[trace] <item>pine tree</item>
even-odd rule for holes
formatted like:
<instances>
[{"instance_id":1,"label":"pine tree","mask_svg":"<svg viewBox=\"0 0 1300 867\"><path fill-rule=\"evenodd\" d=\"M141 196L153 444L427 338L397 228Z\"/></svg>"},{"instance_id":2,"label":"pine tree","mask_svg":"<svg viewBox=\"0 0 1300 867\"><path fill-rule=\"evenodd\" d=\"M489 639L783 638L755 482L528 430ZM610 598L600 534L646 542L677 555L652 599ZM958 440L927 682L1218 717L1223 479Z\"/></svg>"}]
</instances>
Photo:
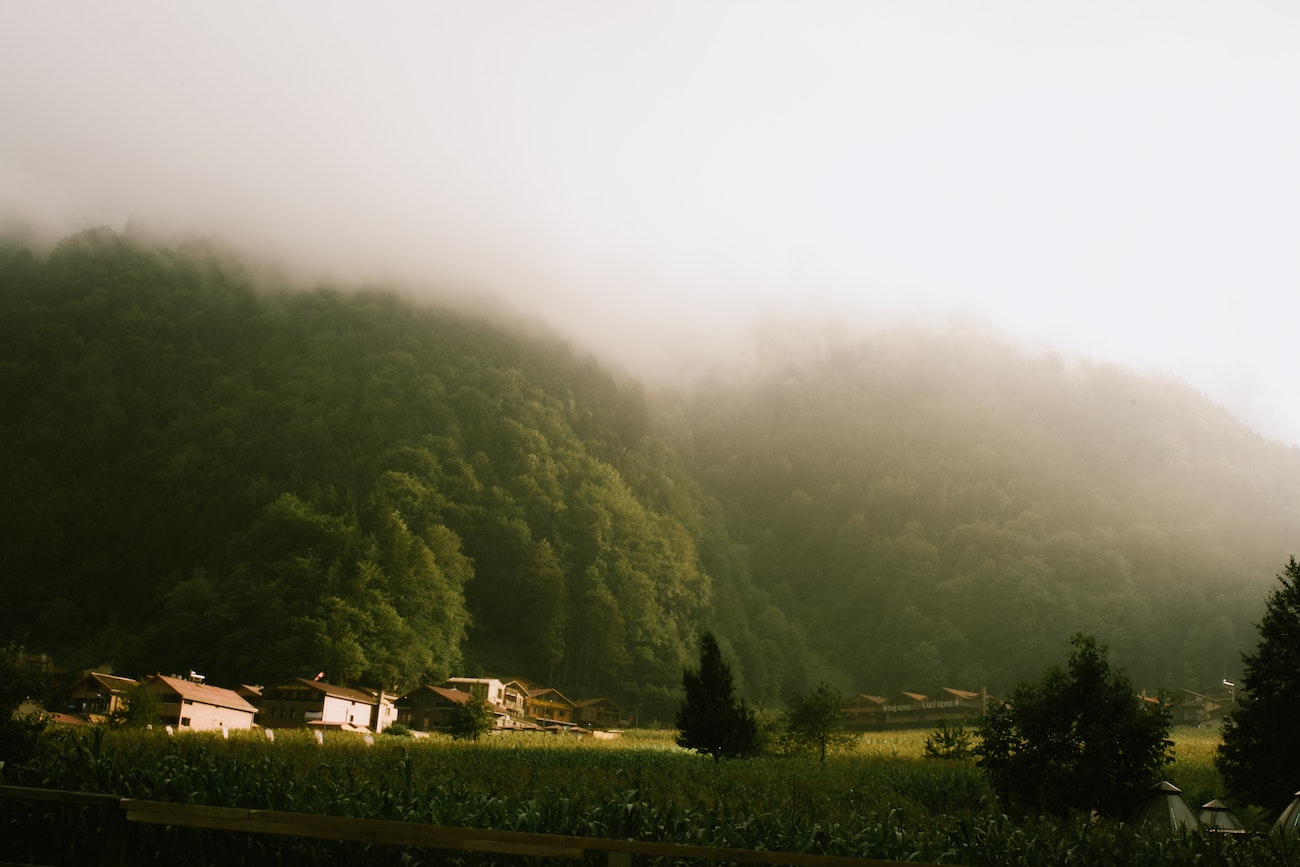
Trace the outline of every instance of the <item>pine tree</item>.
<instances>
[{"instance_id":1,"label":"pine tree","mask_svg":"<svg viewBox=\"0 0 1300 867\"><path fill-rule=\"evenodd\" d=\"M1258 625L1259 641L1253 653L1243 655L1244 673L1240 679L1237 706L1225 719L1223 739L1215 761L1229 791L1239 800L1274 810L1281 809L1300 787L1300 740L1296 734L1296 720L1300 718L1300 566L1293 555L1267 598L1265 615Z\"/></svg>"},{"instance_id":2,"label":"pine tree","mask_svg":"<svg viewBox=\"0 0 1300 867\"><path fill-rule=\"evenodd\" d=\"M677 745L713 756L716 763L722 759L751 756L757 753L759 744L758 725L753 711L735 692L730 668L724 660L717 641L710 632L701 637L701 657L699 669L686 669L683 674L685 698L677 713L676 722L679 731Z\"/></svg>"}]
</instances>

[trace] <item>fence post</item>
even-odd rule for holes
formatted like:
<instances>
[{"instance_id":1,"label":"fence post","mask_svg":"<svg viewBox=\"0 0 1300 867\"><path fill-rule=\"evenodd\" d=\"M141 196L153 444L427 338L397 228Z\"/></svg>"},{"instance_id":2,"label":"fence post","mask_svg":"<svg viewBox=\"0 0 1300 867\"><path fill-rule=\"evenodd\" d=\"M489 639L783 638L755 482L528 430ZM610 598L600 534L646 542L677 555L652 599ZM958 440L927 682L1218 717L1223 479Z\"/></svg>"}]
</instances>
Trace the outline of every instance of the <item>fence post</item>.
<instances>
[{"instance_id":1,"label":"fence post","mask_svg":"<svg viewBox=\"0 0 1300 867\"><path fill-rule=\"evenodd\" d=\"M127 867L126 856L126 848L129 832L129 825L127 821L126 812L119 804L104 809L104 831L101 844L101 867Z\"/></svg>"},{"instance_id":2,"label":"fence post","mask_svg":"<svg viewBox=\"0 0 1300 867\"><path fill-rule=\"evenodd\" d=\"M608 867L631 867L632 863L632 853L623 851L610 851L608 858Z\"/></svg>"}]
</instances>

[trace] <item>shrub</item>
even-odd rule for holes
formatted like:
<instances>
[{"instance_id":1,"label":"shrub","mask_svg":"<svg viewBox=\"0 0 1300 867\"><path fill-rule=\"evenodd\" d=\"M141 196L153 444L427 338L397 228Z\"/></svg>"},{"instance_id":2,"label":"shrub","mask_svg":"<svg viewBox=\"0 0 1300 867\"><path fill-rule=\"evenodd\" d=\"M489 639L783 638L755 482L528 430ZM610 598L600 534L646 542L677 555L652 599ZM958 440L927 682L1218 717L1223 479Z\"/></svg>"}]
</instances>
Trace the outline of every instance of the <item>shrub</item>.
<instances>
[{"instance_id":1,"label":"shrub","mask_svg":"<svg viewBox=\"0 0 1300 867\"><path fill-rule=\"evenodd\" d=\"M928 758L964 760L974 757L974 735L959 721L950 725L947 720L941 720L931 734L925 738L923 745L924 755Z\"/></svg>"}]
</instances>

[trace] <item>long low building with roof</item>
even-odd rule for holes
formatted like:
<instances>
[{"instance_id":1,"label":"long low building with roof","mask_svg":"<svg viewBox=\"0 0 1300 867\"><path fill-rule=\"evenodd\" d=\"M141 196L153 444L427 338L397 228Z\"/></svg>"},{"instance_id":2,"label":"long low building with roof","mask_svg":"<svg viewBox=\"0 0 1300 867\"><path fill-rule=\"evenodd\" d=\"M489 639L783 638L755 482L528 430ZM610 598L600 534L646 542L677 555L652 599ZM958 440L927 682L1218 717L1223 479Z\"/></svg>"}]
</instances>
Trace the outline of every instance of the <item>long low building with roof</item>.
<instances>
[{"instance_id":1,"label":"long low building with roof","mask_svg":"<svg viewBox=\"0 0 1300 867\"><path fill-rule=\"evenodd\" d=\"M864 730L927 725L943 720L973 719L983 715L989 696L983 691L977 692L952 688L942 688L931 694L904 691L889 697L866 694L858 694L848 699L843 708L846 724L850 730Z\"/></svg>"}]
</instances>

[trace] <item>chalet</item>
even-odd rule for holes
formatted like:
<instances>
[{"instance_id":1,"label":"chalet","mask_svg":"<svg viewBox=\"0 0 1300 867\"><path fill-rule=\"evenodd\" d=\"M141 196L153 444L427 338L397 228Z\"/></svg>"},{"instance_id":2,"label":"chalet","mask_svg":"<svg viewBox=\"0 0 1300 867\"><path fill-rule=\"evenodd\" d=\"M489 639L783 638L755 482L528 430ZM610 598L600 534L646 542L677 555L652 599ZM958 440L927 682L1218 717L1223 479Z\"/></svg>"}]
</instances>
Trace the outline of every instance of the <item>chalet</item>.
<instances>
[{"instance_id":1,"label":"chalet","mask_svg":"<svg viewBox=\"0 0 1300 867\"><path fill-rule=\"evenodd\" d=\"M575 701L576 721L587 728L617 728L627 726L630 722L622 708L611 700L604 697Z\"/></svg>"},{"instance_id":2,"label":"chalet","mask_svg":"<svg viewBox=\"0 0 1300 867\"><path fill-rule=\"evenodd\" d=\"M1173 725L1185 725L1199 727L1213 727L1220 724L1224 716L1231 708L1231 699L1227 696L1217 696L1206 693L1200 693L1185 689L1180 689L1173 695L1172 712Z\"/></svg>"},{"instance_id":3,"label":"chalet","mask_svg":"<svg viewBox=\"0 0 1300 867\"><path fill-rule=\"evenodd\" d=\"M502 708L515 719L522 720L526 718L526 698L528 694L541 688L539 684L523 678L513 678L504 682Z\"/></svg>"},{"instance_id":4,"label":"chalet","mask_svg":"<svg viewBox=\"0 0 1300 867\"><path fill-rule=\"evenodd\" d=\"M508 711L505 682L497 678L485 678L453 677L444 682L447 687L469 693L492 705L494 710Z\"/></svg>"},{"instance_id":5,"label":"chalet","mask_svg":"<svg viewBox=\"0 0 1300 867\"><path fill-rule=\"evenodd\" d=\"M411 691L400 697L396 702L397 721L409 728L421 731L442 730L449 727L454 710L473 698L468 692L446 687L426 685Z\"/></svg>"},{"instance_id":6,"label":"chalet","mask_svg":"<svg viewBox=\"0 0 1300 867\"><path fill-rule=\"evenodd\" d=\"M85 675L68 688L69 699L66 708L67 712L93 722L103 721L112 713L125 710L125 691L131 687L138 685L138 680L109 674L92 672Z\"/></svg>"},{"instance_id":7,"label":"chalet","mask_svg":"<svg viewBox=\"0 0 1300 867\"><path fill-rule=\"evenodd\" d=\"M397 721L397 713L395 704L397 696L382 689L375 690L367 687L359 687L358 691L370 696L373 704L372 721L371 728L376 732L382 732Z\"/></svg>"},{"instance_id":8,"label":"chalet","mask_svg":"<svg viewBox=\"0 0 1300 867\"><path fill-rule=\"evenodd\" d=\"M144 681L158 696L160 703L160 715L162 722L181 730L203 731L208 730L250 729L258 710L242 698L235 691L183 678L155 674Z\"/></svg>"},{"instance_id":9,"label":"chalet","mask_svg":"<svg viewBox=\"0 0 1300 867\"><path fill-rule=\"evenodd\" d=\"M270 729L307 726L337 728L347 730L371 730L375 716L374 693L303 678L296 678L264 690L259 720L262 726Z\"/></svg>"},{"instance_id":10,"label":"chalet","mask_svg":"<svg viewBox=\"0 0 1300 867\"><path fill-rule=\"evenodd\" d=\"M525 699L525 712L527 716L544 726L572 727L575 723L575 703L553 688L540 688L528 693Z\"/></svg>"},{"instance_id":11,"label":"chalet","mask_svg":"<svg viewBox=\"0 0 1300 867\"><path fill-rule=\"evenodd\" d=\"M240 684L233 689L238 695L260 712L264 688L259 685ZM260 725L260 719L256 715L254 721L255 725Z\"/></svg>"}]
</instances>

